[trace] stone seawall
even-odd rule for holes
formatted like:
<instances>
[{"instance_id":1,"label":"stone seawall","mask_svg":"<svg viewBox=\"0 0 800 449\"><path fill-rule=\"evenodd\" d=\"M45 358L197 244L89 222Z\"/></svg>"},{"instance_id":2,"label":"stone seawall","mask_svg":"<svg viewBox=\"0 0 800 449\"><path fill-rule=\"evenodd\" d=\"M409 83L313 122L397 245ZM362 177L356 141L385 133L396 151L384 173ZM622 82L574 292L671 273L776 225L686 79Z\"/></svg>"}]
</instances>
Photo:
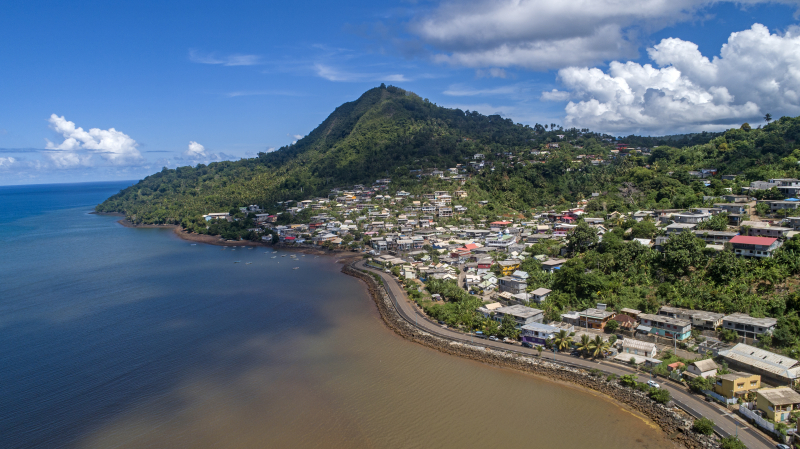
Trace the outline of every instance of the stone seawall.
<instances>
[{"instance_id":1,"label":"stone seawall","mask_svg":"<svg viewBox=\"0 0 800 449\"><path fill-rule=\"evenodd\" d=\"M599 377L590 375L587 371L562 365L536 357L530 357L454 341L432 335L412 325L398 314L384 286L378 283L374 277L347 264L343 267L342 272L360 279L365 282L385 324L397 334L409 340L451 355L462 357L505 368L510 368L560 381L569 382L604 394L645 415L660 427L671 438L689 449L719 447L719 442L716 436L706 436L695 433L691 429L693 421L685 416L651 400L645 393L625 387L614 381L606 381L605 376Z\"/></svg>"}]
</instances>

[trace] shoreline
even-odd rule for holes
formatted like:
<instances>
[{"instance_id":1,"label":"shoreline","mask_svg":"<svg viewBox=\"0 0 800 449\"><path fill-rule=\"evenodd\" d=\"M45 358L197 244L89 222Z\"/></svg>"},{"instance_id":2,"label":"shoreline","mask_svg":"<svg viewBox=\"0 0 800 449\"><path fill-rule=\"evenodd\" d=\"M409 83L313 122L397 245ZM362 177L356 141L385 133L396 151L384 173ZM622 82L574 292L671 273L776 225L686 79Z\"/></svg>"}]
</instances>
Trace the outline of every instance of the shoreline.
<instances>
[{"instance_id":1,"label":"shoreline","mask_svg":"<svg viewBox=\"0 0 800 449\"><path fill-rule=\"evenodd\" d=\"M705 436L697 434L691 430L693 419L653 401L643 392L624 387L615 382L606 381L605 376L597 377L592 376L585 370L573 368L539 358L513 354L471 344L448 340L425 332L408 323L395 309L383 285L377 283L372 276L353 267L348 263L342 269L343 273L360 279L365 283L372 298L385 325L402 338L443 353L463 358L542 377L546 379L588 389L592 392L601 394L614 401L621 407L643 415L662 430L669 439L678 444L691 449L718 447L719 444L715 436Z\"/></svg>"}]
</instances>

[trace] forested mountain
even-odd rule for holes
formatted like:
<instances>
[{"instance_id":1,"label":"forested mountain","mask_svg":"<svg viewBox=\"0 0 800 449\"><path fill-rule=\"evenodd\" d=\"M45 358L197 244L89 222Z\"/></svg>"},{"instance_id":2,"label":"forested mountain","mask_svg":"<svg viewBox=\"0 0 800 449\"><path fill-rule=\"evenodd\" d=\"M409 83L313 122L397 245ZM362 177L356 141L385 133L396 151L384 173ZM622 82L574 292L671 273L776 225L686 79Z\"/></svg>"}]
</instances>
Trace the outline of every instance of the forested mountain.
<instances>
[{"instance_id":1,"label":"forested mountain","mask_svg":"<svg viewBox=\"0 0 800 449\"><path fill-rule=\"evenodd\" d=\"M475 153L486 154L487 168L480 170L470 169L466 186L471 198L492 200L492 207L482 209L483 218L512 213L525 214L538 207L560 206L600 193L589 203L589 211L625 211L640 208L684 208L702 204L704 196L717 195L755 180L798 176L800 119L784 117L762 128L748 125L722 133L657 138L629 136L623 140L635 145L647 143L683 142L698 143L680 148L664 145L653 148L652 152L615 155L613 137L582 130L516 124L499 116L485 116L475 112L443 108L399 88L382 86L365 92L358 100L343 104L307 136L294 144L254 158L163 170L118 193L97 207L98 212L124 212L134 223L192 223L203 214L251 204L272 208L277 201L327 195L331 187L370 184L377 178L392 178L393 189L419 190L438 181L418 177L419 170L435 168L445 169L469 162ZM735 182L721 181L716 176L708 187L689 175L690 169L713 168L720 174L743 174ZM547 156L532 155L530 150L542 149L547 142L559 143Z\"/></svg>"}]
</instances>

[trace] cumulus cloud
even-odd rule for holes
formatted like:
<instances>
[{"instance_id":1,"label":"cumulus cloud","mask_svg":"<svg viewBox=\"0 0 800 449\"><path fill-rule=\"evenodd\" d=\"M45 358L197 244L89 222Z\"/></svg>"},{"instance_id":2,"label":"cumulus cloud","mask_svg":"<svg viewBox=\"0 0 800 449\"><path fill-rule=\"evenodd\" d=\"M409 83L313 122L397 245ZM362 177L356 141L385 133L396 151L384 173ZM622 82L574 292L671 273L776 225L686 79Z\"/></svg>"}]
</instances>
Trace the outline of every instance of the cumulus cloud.
<instances>
[{"instance_id":1,"label":"cumulus cloud","mask_svg":"<svg viewBox=\"0 0 800 449\"><path fill-rule=\"evenodd\" d=\"M718 129L740 124L744 121L757 120L767 112L775 116L800 114L800 28L793 27L783 34L771 34L768 28L755 23L750 29L732 33L718 56L709 59L701 54L696 44L676 38L665 39L647 51L656 65L613 61L606 72L597 68L573 67L560 70L558 77L576 101L570 101L566 107L565 125L591 128L606 131L649 131L680 130L688 126Z\"/></svg>"},{"instance_id":2,"label":"cumulus cloud","mask_svg":"<svg viewBox=\"0 0 800 449\"><path fill-rule=\"evenodd\" d=\"M180 159L175 162L180 163L193 163L191 164L201 163L218 162L218 161L235 159L235 157L231 155L222 152L216 153L209 152L202 144L194 141L190 141L188 147L183 153L184 159Z\"/></svg>"},{"instance_id":3,"label":"cumulus cloud","mask_svg":"<svg viewBox=\"0 0 800 449\"><path fill-rule=\"evenodd\" d=\"M126 165L141 162L143 158L137 148L137 142L124 133L113 128L106 130L93 128L88 131L76 126L74 122L66 120L64 116L59 117L53 113L49 119L50 127L65 138L59 145L47 140L47 156L58 168L65 168L83 165L88 166L94 164L94 156L98 155L110 165Z\"/></svg>"},{"instance_id":4,"label":"cumulus cloud","mask_svg":"<svg viewBox=\"0 0 800 449\"><path fill-rule=\"evenodd\" d=\"M680 22L695 18L700 9L718 2L711 0L507 0L480 0L464 1L446 0L431 12L413 21L409 29L435 51L434 59L441 62L470 67L504 67L517 66L538 70L598 64L613 59L638 57L638 37ZM797 5L795 0L744 0L735 4L782 3Z\"/></svg>"}]
</instances>

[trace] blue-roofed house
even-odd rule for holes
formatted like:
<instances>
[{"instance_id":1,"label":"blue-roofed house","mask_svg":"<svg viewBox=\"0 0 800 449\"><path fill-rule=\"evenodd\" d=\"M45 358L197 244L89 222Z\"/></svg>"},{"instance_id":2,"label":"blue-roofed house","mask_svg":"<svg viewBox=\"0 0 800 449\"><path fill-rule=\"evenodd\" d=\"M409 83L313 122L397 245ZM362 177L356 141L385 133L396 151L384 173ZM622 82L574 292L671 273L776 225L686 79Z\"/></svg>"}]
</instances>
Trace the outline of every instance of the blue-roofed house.
<instances>
[{"instance_id":1,"label":"blue-roofed house","mask_svg":"<svg viewBox=\"0 0 800 449\"><path fill-rule=\"evenodd\" d=\"M525 325L521 327L521 333L522 341L540 345L544 345L545 341L553 337L560 329L554 326L533 322Z\"/></svg>"}]
</instances>

